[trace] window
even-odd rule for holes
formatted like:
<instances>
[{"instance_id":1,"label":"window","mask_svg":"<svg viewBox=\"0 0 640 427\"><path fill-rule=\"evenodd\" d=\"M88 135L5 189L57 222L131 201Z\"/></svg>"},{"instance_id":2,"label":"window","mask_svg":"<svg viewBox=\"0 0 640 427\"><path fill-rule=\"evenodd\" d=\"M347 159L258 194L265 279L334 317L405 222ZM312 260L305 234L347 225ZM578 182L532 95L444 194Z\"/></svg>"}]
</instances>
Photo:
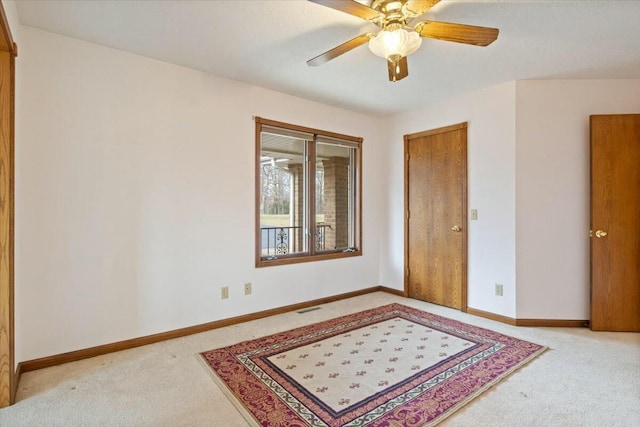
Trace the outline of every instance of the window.
<instances>
[{"instance_id":1,"label":"window","mask_svg":"<svg viewBox=\"0 0 640 427\"><path fill-rule=\"evenodd\" d=\"M263 119L256 117L256 263L257 267L361 255L361 149L362 139Z\"/></svg>"}]
</instances>

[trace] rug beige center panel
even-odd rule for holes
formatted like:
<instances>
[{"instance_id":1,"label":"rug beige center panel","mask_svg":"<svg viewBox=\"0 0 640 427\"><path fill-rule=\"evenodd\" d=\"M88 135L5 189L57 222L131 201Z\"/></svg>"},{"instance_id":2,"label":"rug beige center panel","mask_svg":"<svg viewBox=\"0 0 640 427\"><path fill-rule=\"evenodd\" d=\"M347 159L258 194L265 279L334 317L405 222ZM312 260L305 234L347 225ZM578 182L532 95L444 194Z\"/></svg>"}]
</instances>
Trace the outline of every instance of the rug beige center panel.
<instances>
[{"instance_id":1,"label":"rug beige center panel","mask_svg":"<svg viewBox=\"0 0 640 427\"><path fill-rule=\"evenodd\" d=\"M265 426L358 426L405 425L429 426L438 423L492 385L543 352L546 347L397 304L385 306L222 348L202 353L203 358L220 384L251 424Z\"/></svg>"}]
</instances>

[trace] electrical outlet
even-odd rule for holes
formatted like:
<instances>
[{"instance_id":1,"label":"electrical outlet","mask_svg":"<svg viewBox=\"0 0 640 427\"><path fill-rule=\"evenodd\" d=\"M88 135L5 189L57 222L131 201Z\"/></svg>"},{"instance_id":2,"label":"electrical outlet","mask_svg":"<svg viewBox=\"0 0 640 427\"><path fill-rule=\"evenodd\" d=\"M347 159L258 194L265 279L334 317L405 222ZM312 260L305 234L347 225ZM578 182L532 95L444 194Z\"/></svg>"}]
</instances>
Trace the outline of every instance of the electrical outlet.
<instances>
[{"instance_id":1,"label":"electrical outlet","mask_svg":"<svg viewBox=\"0 0 640 427\"><path fill-rule=\"evenodd\" d=\"M248 282L244 284L244 291L245 295L250 295L252 292L252 286L250 282Z\"/></svg>"},{"instance_id":2,"label":"electrical outlet","mask_svg":"<svg viewBox=\"0 0 640 427\"><path fill-rule=\"evenodd\" d=\"M498 296L503 296L503 285L501 284L495 284L495 295Z\"/></svg>"},{"instance_id":3,"label":"electrical outlet","mask_svg":"<svg viewBox=\"0 0 640 427\"><path fill-rule=\"evenodd\" d=\"M221 289L221 299L228 299L229 297L229 290L228 286L223 286Z\"/></svg>"}]
</instances>

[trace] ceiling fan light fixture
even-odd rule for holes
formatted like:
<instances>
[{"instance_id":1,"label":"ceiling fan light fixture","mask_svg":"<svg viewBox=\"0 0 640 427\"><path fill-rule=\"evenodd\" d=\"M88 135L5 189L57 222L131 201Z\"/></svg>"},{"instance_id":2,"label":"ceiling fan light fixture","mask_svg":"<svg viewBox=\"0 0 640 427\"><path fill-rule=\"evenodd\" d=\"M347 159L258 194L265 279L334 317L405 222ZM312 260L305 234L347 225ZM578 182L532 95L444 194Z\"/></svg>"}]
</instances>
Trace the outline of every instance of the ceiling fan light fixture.
<instances>
[{"instance_id":1,"label":"ceiling fan light fixture","mask_svg":"<svg viewBox=\"0 0 640 427\"><path fill-rule=\"evenodd\" d=\"M383 30L369 40L369 49L376 55L388 60L393 57L405 57L413 53L420 47L422 40L418 33L401 28L391 31Z\"/></svg>"}]
</instances>

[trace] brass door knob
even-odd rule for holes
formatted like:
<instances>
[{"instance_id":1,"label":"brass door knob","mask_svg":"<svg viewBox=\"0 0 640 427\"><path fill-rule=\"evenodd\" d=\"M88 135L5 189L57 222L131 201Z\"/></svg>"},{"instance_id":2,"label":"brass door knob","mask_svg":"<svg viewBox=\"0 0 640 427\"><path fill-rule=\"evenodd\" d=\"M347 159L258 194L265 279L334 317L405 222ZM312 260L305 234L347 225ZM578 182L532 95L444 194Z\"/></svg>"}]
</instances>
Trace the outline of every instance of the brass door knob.
<instances>
[{"instance_id":1,"label":"brass door knob","mask_svg":"<svg viewBox=\"0 0 640 427\"><path fill-rule=\"evenodd\" d=\"M607 236L607 232L602 230L597 230L595 233L595 234L597 238L601 238Z\"/></svg>"},{"instance_id":2,"label":"brass door knob","mask_svg":"<svg viewBox=\"0 0 640 427\"><path fill-rule=\"evenodd\" d=\"M455 232L459 232L461 231L461 227L457 225L454 226L450 229Z\"/></svg>"}]
</instances>

